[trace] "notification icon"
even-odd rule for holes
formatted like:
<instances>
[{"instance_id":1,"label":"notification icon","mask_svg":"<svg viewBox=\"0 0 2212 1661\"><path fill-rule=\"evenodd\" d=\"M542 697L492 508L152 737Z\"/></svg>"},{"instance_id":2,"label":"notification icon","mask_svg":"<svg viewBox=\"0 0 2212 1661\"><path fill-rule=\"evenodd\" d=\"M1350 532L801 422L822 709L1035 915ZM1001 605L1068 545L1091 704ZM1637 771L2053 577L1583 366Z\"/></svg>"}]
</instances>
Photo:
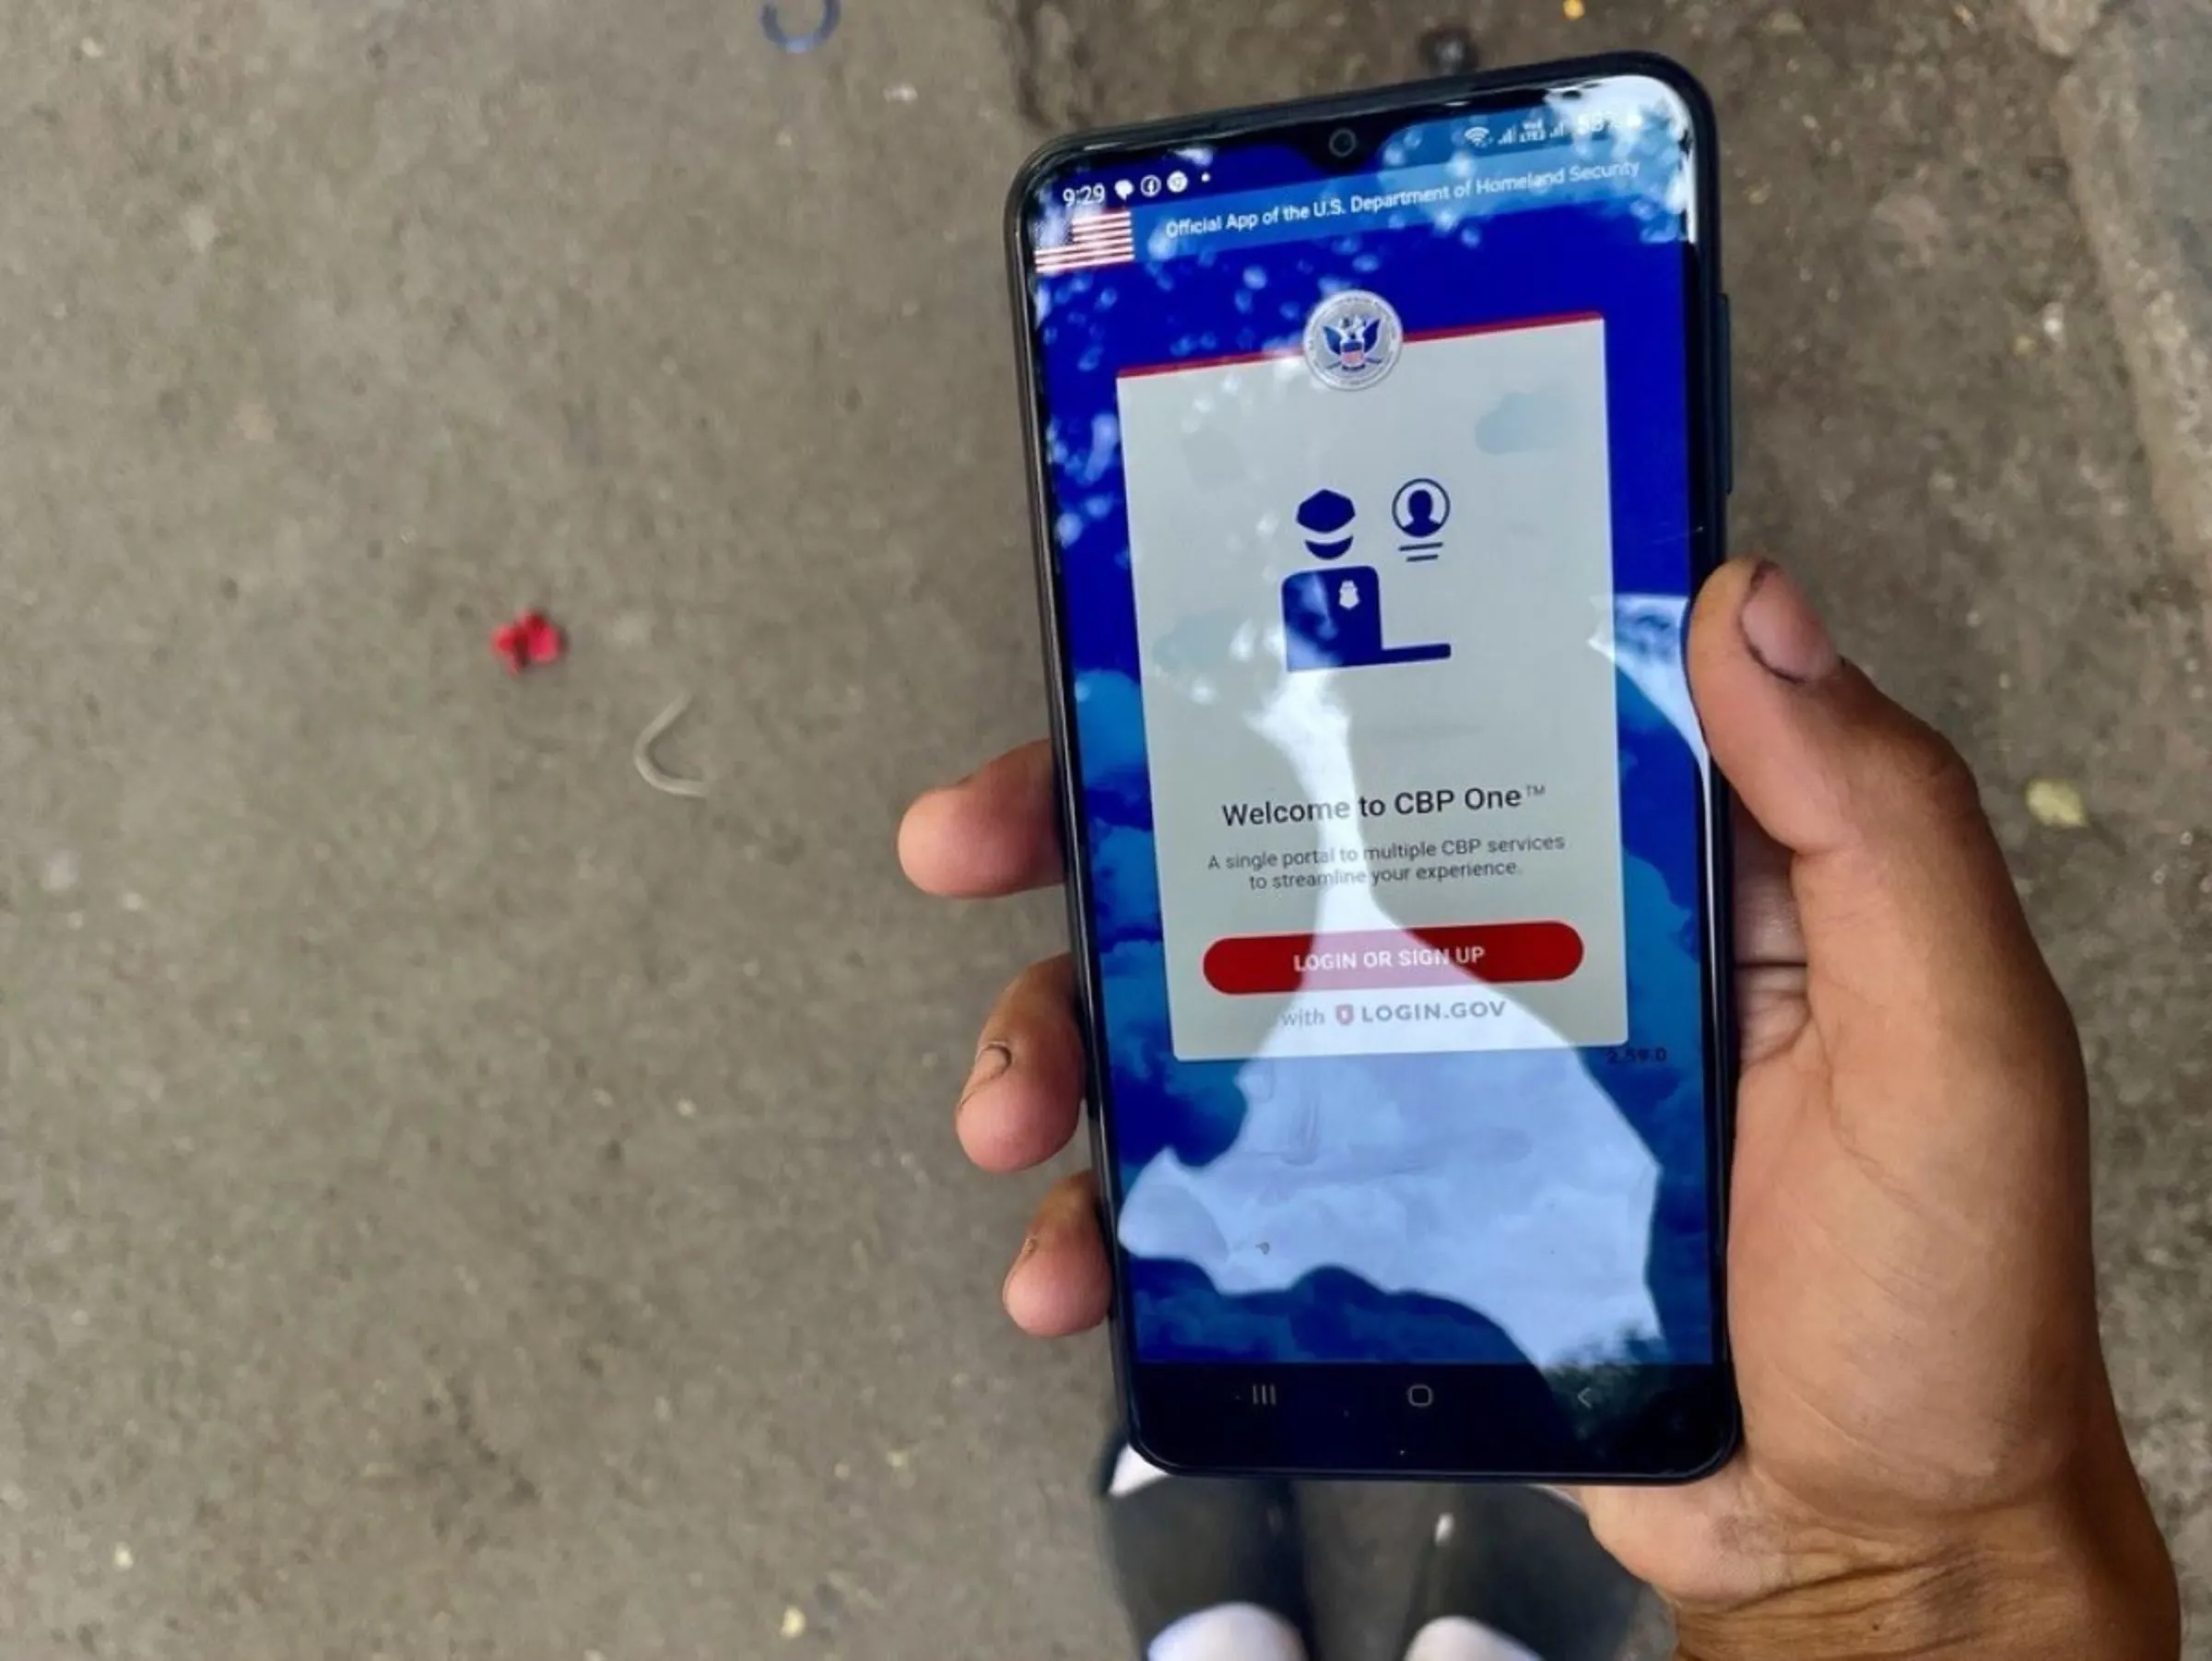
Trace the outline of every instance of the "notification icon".
<instances>
[{"instance_id":1,"label":"notification icon","mask_svg":"<svg viewBox=\"0 0 2212 1661\"><path fill-rule=\"evenodd\" d=\"M1176 171L1170 175L1167 182L1169 192L1179 195L1188 190L1190 181L1186 173L1181 171Z\"/></svg>"}]
</instances>

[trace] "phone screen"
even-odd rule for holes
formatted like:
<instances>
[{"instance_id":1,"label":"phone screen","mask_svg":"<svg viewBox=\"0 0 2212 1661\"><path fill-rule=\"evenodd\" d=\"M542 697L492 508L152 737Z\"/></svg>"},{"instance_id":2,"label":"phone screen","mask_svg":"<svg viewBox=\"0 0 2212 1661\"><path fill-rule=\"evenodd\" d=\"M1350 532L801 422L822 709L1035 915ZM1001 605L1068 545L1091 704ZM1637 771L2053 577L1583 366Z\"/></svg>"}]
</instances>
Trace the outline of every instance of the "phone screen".
<instances>
[{"instance_id":1,"label":"phone screen","mask_svg":"<svg viewBox=\"0 0 2212 1661\"><path fill-rule=\"evenodd\" d=\"M1572 1431L1595 1387L1642 1371L1717 1367L1717 1110L1712 792L1682 660L1686 608L1717 541L1704 497L1697 122L1666 81L1623 75L1390 115L1382 123L1077 157L1036 177L1022 225L1070 785L1124 1340L1139 1372L1197 1368L1222 1401L1280 1414L1296 1369L1388 1368L1412 1398L1479 1383L1480 1369L1545 1382Z\"/></svg>"}]
</instances>

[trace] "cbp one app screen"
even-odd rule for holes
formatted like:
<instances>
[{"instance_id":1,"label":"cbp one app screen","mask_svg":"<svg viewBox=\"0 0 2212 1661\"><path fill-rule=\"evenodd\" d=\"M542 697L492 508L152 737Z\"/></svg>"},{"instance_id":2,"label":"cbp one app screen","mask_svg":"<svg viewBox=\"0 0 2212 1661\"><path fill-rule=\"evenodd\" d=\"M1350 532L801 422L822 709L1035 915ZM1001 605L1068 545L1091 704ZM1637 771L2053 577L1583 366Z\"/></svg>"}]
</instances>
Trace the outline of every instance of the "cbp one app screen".
<instances>
[{"instance_id":1,"label":"cbp one app screen","mask_svg":"<svg viewBox=\"0 0 2212 1661\"><path fill-rule=\"evenodd\" d=\"M1117 1242L1135 1350L1146 1361L1433 1361L1562 1368L1713 1358L1704 756L1681 656L1693 571L1687 120L1657 86L1599 116L1557 108L1408 127L1361 178L1324 177L1298 151L1265 144L1057 177L1030 207L1031 299L1099 1028Z\"/></svg>"},{"instance_id":2,"label":"cbp one app screen","mask_svg":"<svg viewBox=\"0 0 2212 1661\"><path fill-rule=\"evenodd\" d=\"M1604 324L1597 316L1449 330L1409 340L1386 298L1351 289L1315 313L1310 351L1129 371L1118 383L1138 640L1161 695L1145 699L1171 1038L1181 1059L1612 1045L1628 1037ZM1355 338L1359 371L1344 371L1341 345Z\"/></svg>"}]
</instances>

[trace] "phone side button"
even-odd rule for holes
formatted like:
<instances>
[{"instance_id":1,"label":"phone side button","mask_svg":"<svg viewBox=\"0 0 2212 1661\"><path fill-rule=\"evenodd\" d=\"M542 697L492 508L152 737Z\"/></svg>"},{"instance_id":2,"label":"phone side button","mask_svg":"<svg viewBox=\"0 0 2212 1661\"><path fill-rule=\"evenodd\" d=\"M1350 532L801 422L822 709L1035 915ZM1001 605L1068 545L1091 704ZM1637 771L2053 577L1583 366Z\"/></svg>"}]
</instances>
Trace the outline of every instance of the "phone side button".
<instances>
[{"instance_id":1,"label":"phone side button","mask_svg":"<svg viewBox=\"0 0 2212 1661\"><path fill-rule=\"evenodd\" d=\"M1720 300L1720 397L1722 418L1721 439L1723 479L1725 495L1734 496L1736 467L1735 372L1734 350L1732 300L1724 294Z\"/></svg>"}]
</instances>

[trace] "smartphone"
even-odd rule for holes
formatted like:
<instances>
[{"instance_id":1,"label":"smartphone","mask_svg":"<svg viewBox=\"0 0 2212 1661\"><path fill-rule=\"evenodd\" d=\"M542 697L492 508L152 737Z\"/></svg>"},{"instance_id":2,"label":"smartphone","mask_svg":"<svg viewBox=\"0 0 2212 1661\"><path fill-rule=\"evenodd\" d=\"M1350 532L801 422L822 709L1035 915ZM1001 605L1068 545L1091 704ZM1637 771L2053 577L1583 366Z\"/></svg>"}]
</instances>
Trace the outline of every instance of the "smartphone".
<instances>
[{"instance_id":1,"label":"smartphone","mask_svg":"<svg viewBox=\"0 0 2212 1661\"><path fill-rule=\"evenodd\" d=\"M1595 59L1073 137L1043 149L1016 183L1008 218L1094 1141L1114 1267L1117 1370L1135 1447L1177 1472L1649 1482L1694 1479L1727 1460L1739 1432L1724 1319L1725 1190L1733 1074L1725 798L1705 753L1683 665L1688 607L1723 554L1731 442L1712 111L1685 69L1641 55Z\"/></svg>"}]
</instances>

